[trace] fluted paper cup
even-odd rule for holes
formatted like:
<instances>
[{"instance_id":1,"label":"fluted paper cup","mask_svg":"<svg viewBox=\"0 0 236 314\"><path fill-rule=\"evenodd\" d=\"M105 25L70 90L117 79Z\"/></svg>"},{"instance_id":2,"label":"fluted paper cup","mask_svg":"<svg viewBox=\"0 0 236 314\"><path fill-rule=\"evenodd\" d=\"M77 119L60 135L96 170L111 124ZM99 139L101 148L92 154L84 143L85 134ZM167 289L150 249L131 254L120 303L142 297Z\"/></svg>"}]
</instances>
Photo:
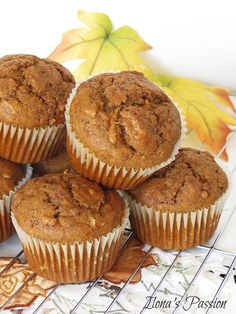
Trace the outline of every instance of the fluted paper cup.
<instances>
[{"instance_id":1,"label":"fluted paper cup","mask_svg":"<svg viewBox=\"0 0 236 314\"><path fill-rule=\"evenodd\" d=\"M0 122L0 156L6 159L16 163L35 163L44 160L48 159L56 154L62 142L66 135L66 128L64 124L60 124L55 126L49 126L29 129L27 128L21 128L13 125Z\"/></svg>"},{"instance_id":2,"label":"fluted paper cup","mask_svg":"<svg viewBox=\"0 0 236 314\"><path fill-rule=\"evenodd\" d=\"M18 189L29 181L32 175L32 170L33 172L32 166L28 165L24 168L26 168L26 173L24 178L15 186L13 190L9 191L9 193L5 195L4 194L1 200L0 198L0 242L2 242L6 240L10 237L13 232L13 227L11 222L10 213L11 206L13 197L14 197L15 193Z\"/></svg>"},{"instance_id":3,"label":"fluted paper cup","mask_svg":"<svg viewBox=\"0 0 236 314\"><path fill-rule=\"evenodd\" d=\"M137 169L133 168L127 168L109 164L103 161L93 152L82 143L73 130L70 121L70 107L73 99L80 84L77 84L71 93L66 106L66 110L65 114L67 130L67 149L73 168L80 173L90 179L107 187L122 190L132 189L133 188L144 181L156 171L166 166L173 161L183 143L186 133L186 124L185 119L178 106L176 106L180 114L181 120L181 135L175 146L171 156L165 161L152 167L142 168Z\"/></svg>"},{"instance_id":4,"label":"fluted paper cup","mask_svg":"<svg viewBox=\"0 0 236 314\"><path fill-rule=\"evenodd\" d=\"M12 221L22 244L28 263L34 272L44 278L60 283L76 283L88 281L96 278L111 269L116 259L120 243L120 239L125 227L129 214L129 208L125 199L126 206L122 223L115 228L110 232L92 241L88 241L80 243L78 242L68 243L52 242L33 237L26 233L17 222L12 212Z\"/></svg>"},{"instance_id":5,"label":"fluted paper cup","mask_svg":"<svg viewBox=\"0 0 236 314\"><path fill-rule=\"evenodd\" d=\"M214 204L207 208L202 208L195 210L183 211L179 210L173 211L163 211L150 208L138 202L129 195L125 194L125 197L128 199L131 213L130 218L132 227L140 240L151 245L164 249L186 249L197 246L209 240L213 235L218 225L223 209L226 200L230 190L230 186L227 190Z\"/></svg>"}]
</instances>

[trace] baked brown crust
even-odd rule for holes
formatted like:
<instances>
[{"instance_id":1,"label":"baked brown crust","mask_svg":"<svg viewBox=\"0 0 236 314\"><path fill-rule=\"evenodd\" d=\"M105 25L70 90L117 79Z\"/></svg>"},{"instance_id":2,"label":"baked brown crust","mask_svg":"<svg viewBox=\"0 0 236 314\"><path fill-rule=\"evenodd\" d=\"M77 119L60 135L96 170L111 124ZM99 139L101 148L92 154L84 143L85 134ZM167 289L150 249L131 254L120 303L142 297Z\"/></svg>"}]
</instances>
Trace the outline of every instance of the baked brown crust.
<instances>
[{"instance_id":1,"label":"baked brown crust","mask_svg":"<svg viewBox=\"0 0 236 314\"><path fill-rule=\"evenodd\" d=\"M63 172L67 170L70 170L72 166L71 165L67 152L67 150L65 146L64 145L57 155L49 159L33 164L33 166L34 170L37 175L42 175Z\"/></svg>"},{"instance_id":2,"label":"baked brown crust","mask_svg":"<svg viewBox=\"0 0 236 314\"><path fill-rule=\"evenodd\" d=\"M168 159L171 155L175 145L180 137L181 129L181 124L179 112L169 97L159 88L154 84L145 78L143 74L135 71L124 71L117 73L107 73L98 75L82 83L78 88L70 109L71 125L79 140L99 158L108 164L113 165L130 168L144 168L154 166Z\"/></svg>"},{"instance_id":3,"label":"baked brown crust","mask_svg":"<svg viewBox=\"0 0 236 314\"><path fill-rule=\"evenodd\" d=\"M25 170L23 166L21 165L16 164L0 158L0 199L2 199L3 195L8 195L10 191L14 190L14 187L24 178L25 174Z\"/></svg>"},{"instance_id":4,"label":"baked brown crust","mask_svg":"<svg viewBox=\"0 0 236 314\"><path fill-rule=\"evenodd\" d=\"M50 241L63 242L61 243L78 241L79 242L90 241L103 235L105 235L116 227L121 224L124 213L125 205L124 201L117 192L105 189L101 187L97 184L77 174L66 173L62 174L51 174L36 178L30 181L23 187L17 191L13 201L12 210L18 223L25 232L30 235L39 239Z\"/></svg>"},{"instance_id":5,"label":"baked brown crust","mask_svg":"<svg viewBox=\"0 0 236 314\"><path fill-rule=\"evenodd\" d=\"M47 59L41 59L32 55L16 54L18 55L10 55L0 58L0 122L3 122L24 128L25 127L30 128L55 125L64 123L64 114L66 102L71 90L75 84L74 78L68 70L58 63Z\"/></svg>"},{"instance_id":6,"label":"baked brown crust","mask_svg":"<svg viewBox=\"0 0 236 314\"><path fill-rule=\"evenodd\" d=\"M176 160L164 168L156 172L153 176L143 183L128 193L137 201L148 207L156 209L174 211L184 210L185 211L203 208L207 208L215 203L228 188L228 180L226 175L224 172L215 161L213 156L208 152L204 152L189 148L181 148L176 158Z\"/></svg>"}]
</instances>

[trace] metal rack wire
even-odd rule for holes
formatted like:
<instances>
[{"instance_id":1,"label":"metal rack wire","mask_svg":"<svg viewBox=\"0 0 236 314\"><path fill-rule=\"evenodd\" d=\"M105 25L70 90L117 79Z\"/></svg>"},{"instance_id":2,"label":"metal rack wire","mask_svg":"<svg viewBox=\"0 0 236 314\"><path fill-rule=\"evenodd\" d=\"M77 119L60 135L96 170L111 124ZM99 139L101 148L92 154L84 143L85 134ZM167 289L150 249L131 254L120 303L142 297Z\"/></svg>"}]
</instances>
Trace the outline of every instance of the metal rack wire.
<instances>
[{"instance_id":1,"label":"metal rack wire","mask_svg":"<svg viewBox=\"0 0 236 314\"><path fill-rule=\"evenodd\" d=\"M219 252L232 257L232 261L224 278L219 285L215 294L213 298L213 301L219 296L227 281L232 273L233 269L236 265L236 254L221 250L217 249L216 246L217 243L224 233L227 227L229 222L233 215L236 210L236 205L230 215L215 239L213 243L210 247L203 245L197 247L203 249L207 252L202 262L198 268L190 283L185 290L181 297L179 306L172 311L173 314L177 313L180 309L190 289L198 277L209 258L213 252ZM121 289L111 301L104 313L109 313L121 295L134 277L140 269L148 256L152 252L153 247L151 247L146 251L145 255L137 266L134 272L130 276ZM182 251L178 251L176 255L172 262L163 274L160 280L157 284L151 296L152 298L156 295L158 290L163 284L170 273L172 269L178 261L181 256ZM91 282L88 288L84 294L80 298L74 308L70 309L70 314L75 313L79 308L82 303L88 296L97 285L102 276L100 276L95 280ZM35 273L32 273L20 286L10 297L2 306L0 310L4 310L7 306L20 292L36 275ZM31 314L39 313L39 312L47 301L55 292L62 284L57 284L47 295L47 296L38 306ZM23 256L23 251L20 251L0 272L0 277L17 261L19 257ZM131 228L126 228L126 233L129 233L127 238L120 249L121 251L128 244L133 235ZM147 308L147 302L140 310L140 314L145 312ZM218 158L224 150L226 145L224 145L217 154L216 158ZM210 313L212 309L206 309L206 313ZM236 165L232 172L233 175L236 171ZM201 149L204 144L202 144L197 148Z\"/></svg>"}]
</instances>

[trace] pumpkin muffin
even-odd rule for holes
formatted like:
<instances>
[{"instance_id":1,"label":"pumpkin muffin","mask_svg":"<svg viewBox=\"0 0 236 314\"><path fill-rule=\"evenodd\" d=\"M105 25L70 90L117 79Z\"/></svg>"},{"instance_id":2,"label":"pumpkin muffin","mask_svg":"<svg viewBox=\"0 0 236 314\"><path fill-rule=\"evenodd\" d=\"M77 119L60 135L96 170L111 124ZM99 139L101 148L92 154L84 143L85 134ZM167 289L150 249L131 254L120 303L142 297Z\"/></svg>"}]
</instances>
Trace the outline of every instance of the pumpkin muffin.
<instances>
[{"instance_id":1,"label":"pumpkin muffin","mask_svg":"<svg viewBox=\"0 0 236 314\"><path fill-rule=\"evenodd\" d=\"M184 127L178 110L170 98L161 89L144 77L142 73L131 71L124 71L116 73L104 73L93 77L81 83L73 92L68 102L66 116L68 135L68 153L74 168L84 175L108 187L119 189L128 189L140 183L158 169L171 162L179 147Z\"/></svg>"},{"instance_id":2,"label":"pumpkin muffin","mask_svg":"<svg viewBox=\"0 0 236 314\"><path fill-rule=\"evenodd\" d=\"M24 187L17 192L12 207L12 217L14 225L21 241L30 267L39 275L47 279L58 282L81 282L94 279L111 268L116 258L120 240L129 212L124 200L117 192L105 189L78 174L66 173L47 175L33 179Z\"/></svg>"},{"instance_id":3,"label":"pumpkin muffin","mask_svg":"<svg viewBox=\"0 0 236 314\"><path fill-rule=\"evenodd\" d=\"M28 181L32 174L32 167L26 167L22 165L18 165L8 161L0 158L0 242L7 240L11 235L13 231L10 216L10 211L12 200L16 190L22 185Z\"/></svg>"},{"instance_id":4,"label":"pumpkin muffin","mask_svg":"<svg viewBox=\"0 0 236 314\"><path fill-rule=\"evenodd\" d=\"M228 180L226 174L215 161L213 156L209 152L204 152L189 148L181 148L175 160L169 165L159 170L146 181L131 191L129 191L129 197L131 208L131 223L140 240L163 249L184 249L199 245L209 240L214 233L218 224L226 197L226 192L228 188Z\"/></svg>"},{"instance_id":5,"label":"pumpkin muffin","mask_svg":"<svg viewBox=\"0 0 236 314\"><path fill-rule=\"evenodd\" d=\"M11 55L0 58L0 156L17 163L30 163L40 161L51 157L56 153L61 141L65 135L64 116L65 106L69 95L75 83L74 79L68 70L56 62L46 59L41 59L32 55L17 54L19 55Z\"/></svg>"},{"instance_id":6,"label":"pumpkin muffin","mask_svg":"<svg viewBox=\"0 0 236 314\"><path fill-rule=\"evenodd\" d=\"M34 171L36 175L42 175L63 172L67 170L72 170L71 168L71 164L68 156L66 147L64 146L63 146L57 155L47 160L39 162L40 163L33 164Z\"/></svg>"}]
</instances>

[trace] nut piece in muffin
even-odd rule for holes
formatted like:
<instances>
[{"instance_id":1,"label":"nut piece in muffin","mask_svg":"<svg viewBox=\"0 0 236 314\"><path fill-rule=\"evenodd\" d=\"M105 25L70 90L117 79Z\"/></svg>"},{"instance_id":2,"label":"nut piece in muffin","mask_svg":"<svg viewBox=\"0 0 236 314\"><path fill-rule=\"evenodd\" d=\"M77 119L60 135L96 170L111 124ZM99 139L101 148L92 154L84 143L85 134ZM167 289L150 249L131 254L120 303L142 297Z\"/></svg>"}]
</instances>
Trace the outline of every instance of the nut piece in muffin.
<instances>
[{"instance_id":1,"label":"nut piece in muffin","mask_svg":"<svg viewBox=\"0 0 236 314\"><path fill-rule=\"evenodd\" d=\"M118 248L119 241L128 213L123 199L117 192L105 189L77 174L68 173L47 175L33 179L24 187L17 192L12 207L14 225L22 243L29 265L39 276L58 282L80 282L90 280L109 270L114 263ZM54 250L58 250L60 258L55 260ZM31 249L33 244L35 250Z\"/></svg>"},{"instance_id":2,"label":"nut piece in muffin","mask_svg":"<svg viewBox=\"0 0 236 314\"><path fill-rule=\"evenodd\" d=\"M226 174L215 161L213 156L207 152L202 152L195 149L187 148L182 148L172 163L156 172L152 177L128 193L132 207L132 224L139 238L148 243L166 249L184 249L198 245L207 241L213 234L217 226L225 199L225 193L228 187L228 180ZM146 218L142 220L138 212L142 212Z\"/></svg>"},{"instance_id":3,"label":"nut piece in muffin","mask_svg":"<svg viewBox=\"0 0 236 314\"><path fill-rule=\"evenodd\" d=\"M131 71L124 71L116 73L106 73L95 76L80 84L72 101L69 105L69 111L68 132L73 132L78 143L89 150L92 155L102 162L111 167L120 169L119 175L126 170L130 172L123 178L114 178L115 182L111 183L111 174L104 178L98 178L97 174L87 169L91 166L78 158L82 157L73 149L73 141L69 133L69 140L68 151L72 161L73 167L83 174L105 185L117 188L130 188L138 183L138 178L140 184L140 176L133 181L130 176L130 182L127 182L131 172L135 170L152 168L152 172L156 171L153 167L160 165L170 159L181 136L181 120L178 110L170 98L161 89L144 77L142 73ZM126 182L126 186L120 186L122 179ZM146 176L145 170L143 175L144 179Z\"/></svg>"},{"instance_id":4,"label":"nut piece in muffin","mask_svg":"<svg viewBox=\"0 0 236 314\"><path fill-rule=\"evenodd\" d=\"M19 163L25 163L39 161L51 156L56 152L57 142L63 139L61 135L62 131L60 127L65 123L64 116L65 106L68 97L75 83L74 79L68 70L61 65L48 59L41 59L32 55L17 54L19 55L11 55L0 58L0 138L2 144L0 148L0 156ZM4 126L9 128L9 134L3 134ZM46 146L46 140L52 148ZM42 139L43 129L46 134Z\"/></svg>"},{"instance_id":5,"label":"nut piece in muffin","mask_svg":"<svg viewBox=\"0 0 236 314\"><path fill-rule=\"evenodd\" d=\"M67 170L71 170L71 164L68 156L66 147L64 145L56 156L44 161L42 161L33 165L34 170L37 175L43 175L47 174L58 173L63 172Z\"/></svg>"},{"instance_id":6,"label":"nut piece in muffin","mask_svg":"<svg viewBox=\"0 0 236 314\"><path fill-rule=\"evenodd\" d=\"M14 194L16 187L19 183L26 175L25 169L22 165L18 165L8 161L0 158L0 243L8 239L12 233L13 230L10 217L10 208L13 194Z\"/></svg>"}]
</instances>

